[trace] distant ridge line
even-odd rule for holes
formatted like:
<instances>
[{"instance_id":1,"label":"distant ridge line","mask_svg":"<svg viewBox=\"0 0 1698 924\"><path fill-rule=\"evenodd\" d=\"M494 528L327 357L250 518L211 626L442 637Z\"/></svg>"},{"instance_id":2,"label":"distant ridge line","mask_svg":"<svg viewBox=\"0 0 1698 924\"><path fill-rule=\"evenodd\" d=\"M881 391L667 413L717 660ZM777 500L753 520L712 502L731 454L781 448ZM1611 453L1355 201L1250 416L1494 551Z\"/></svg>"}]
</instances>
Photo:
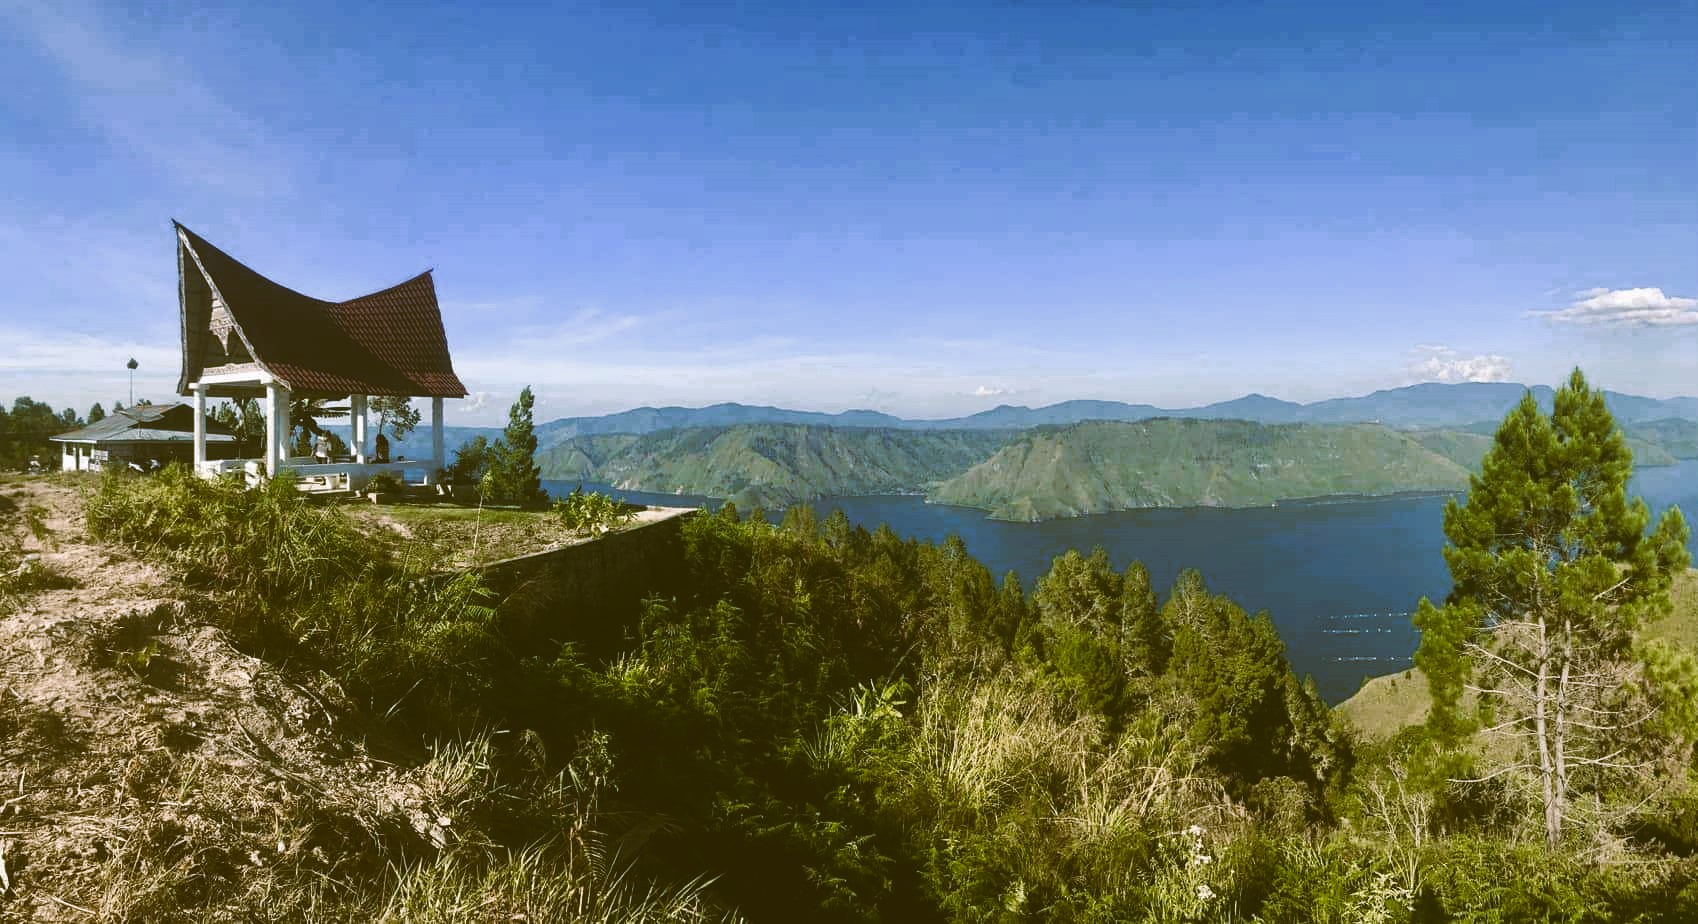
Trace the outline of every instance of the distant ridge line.
<instances>
[{"instance_id":1,"label":"distant ridge line","mask_svg":"<svg viewBox=\"0 0 1698 924\"><path fill-rule=\"evenodd\" d=\"M1161 417L1203 419L1235 419L1263 423L1376 423L1399 428L1458 427L1499 421L1530 388L1516 383L1425 383L1353 397L1336 398L1301 404L1255 393L1199 407L1173 409L1110 400L1074 399L1036 408L1005 404L972 415L933 419L904 418L872 410L852 409L837 414L726 402L698 408L646 406L606 415L562 418L538 425L539 443L551 446L576 436L616 434L640 435L667 429L734 426L741 424L788 424L915 430L1022 430L1045 425L1064 425L1093 420L1134 421ZM1698 396L1656 399L1605 390L1606 401L1621 424L1672 418L1698 421ZM1548 410L1555 391L1547 385L1530 386L1536 400Z\"/></svg>"}]
</instances>

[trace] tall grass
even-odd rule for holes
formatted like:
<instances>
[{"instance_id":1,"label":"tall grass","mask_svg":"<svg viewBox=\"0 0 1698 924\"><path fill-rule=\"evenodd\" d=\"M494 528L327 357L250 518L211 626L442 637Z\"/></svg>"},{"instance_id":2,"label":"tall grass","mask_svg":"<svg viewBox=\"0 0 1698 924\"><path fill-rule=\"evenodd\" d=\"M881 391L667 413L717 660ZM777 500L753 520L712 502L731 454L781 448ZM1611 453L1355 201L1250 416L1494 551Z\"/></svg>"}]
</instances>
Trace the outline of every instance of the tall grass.
<instances>
[{"instance_id":1,"label":"tall grass","mask_svg":"<svg viewBox=\"0 0 1698 924\"><path fill-rule=\"evenodd\" d=\"M628 867L599 849L569 850L549 845L538 845L491 859L460 852L410 868L401 874L379 919L383 921L455 924L462 922L581 922L597 924L730 921L736 917L713 908L704 895L708 880L696 880L677 887L663 887L633 878Z\"/></svg>"},{"instance_id":2,"label":"tall grass","mask_svg":"<svg viewBox=\"0 0 1698 924\"><path fill-rule=\"evenodd\" d=\"M358 530L342 511L309 503L285 480L274 480L257 490L247 490L238 478L209 482L174 464L148 479L113 473L101 479L87 498L87 525L92 534L177 566L191 585L210 591L217 602L211 615L239 644L275 660L300 662L326 672L367 707L468 728L486 718L481 705L493 675L512 659L499 640L487 592L475 578L427 579L436 562L396 558L387 544Z\"/></svg>"},{"instance_id":3,"label":"tall grass","mask_svg":"<svg viewBox=\"0 0 1698 924\"><path fill-rule=\"evenodd\" d=\"M1173 907L1182 898L1202 910L1199 894L1230 894L1237 872L1225 864L1204 869L1215 857L1198 858L1204 825L1216 841L1229 842L1242 827L1217 776L1181 731L1144 716L1120 736L1107 736L1102 717L1076 709L1037 674L1009 666L990 676L947 674L928 677L910 715L901 716L877 689L869 689L832 720L809 752L816 761L854 767L874 781L883 811L902 820L926 866L925 875L947 915L961 919L991 919L1006 911L1048 919L1136 919L1158 907Z\"/></svg>"},{"instance_id":4,"label":"tall grass","mask_svg":"<svg viewBox=\"0 0 1698 924\"><path fill-rule=\"evenodd\" d=\"M491 731L515 716L514 691L543 689L543 676L507 648L487 591L474 576L442 577L430 561L397 560L382 541L357 529L340 510L314 505L281 480L250 491L238 481L206 481L175 465L149 478L107 475L88 493L86 509L90 533L174 566L211 599L210 616L239 643L272 660L318 670L349 694L367 723L441 737L432 757L400 778L396 807L367 806L371 814L401 813L413 836L401 850L357 838L336 848L378 857L379 869L351 861L343 874L311 879L268 880L253 887L271 909L304 909L308 918L410 921L707 921L727 918L705 898L711 880L696 878L678 886L656 885L633 871L631 861L643 839L628 833L610 837L600 804L612 773L606 738L588 736L562 771L552 773L540 736L522 730L494 745ZM193 878L148 862L108 869L110 904L147 917ZM148 870L158 873L159 888L146 885Z\"/></svg>"}]
</instances>

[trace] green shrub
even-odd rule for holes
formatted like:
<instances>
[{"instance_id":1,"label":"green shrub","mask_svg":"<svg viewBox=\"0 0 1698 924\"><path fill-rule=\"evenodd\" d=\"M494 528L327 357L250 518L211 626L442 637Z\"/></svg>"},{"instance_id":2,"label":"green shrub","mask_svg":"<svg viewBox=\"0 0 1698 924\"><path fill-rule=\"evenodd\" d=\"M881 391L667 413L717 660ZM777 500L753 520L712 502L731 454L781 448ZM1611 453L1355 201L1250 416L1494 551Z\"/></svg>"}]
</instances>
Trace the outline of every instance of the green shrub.
<instances>
[{"instance_id":1,"label":"green shrub","mask_svg":"<svg viewBox=\"0 0 1698 924\"><path fill-rule=\"evenodd\" d=\"M581 487L573 490L566 498L555 500L552 510L562 526L578 535L600 536L611 530L628 524L635 519L637 510L604 494L593 492L584 492Z\"/></svg>"},{"instance_id":2,"label":"green shrub","mask_svg":"<svg viewBox=\"0 0 1698 924\"><path fill-rule=\"evenodd\" d=\"M365 493L400 493L405 490L405 486L397 476L390 472L378 472L369 478L364 488Z\"/></svg>"}]
</instances>

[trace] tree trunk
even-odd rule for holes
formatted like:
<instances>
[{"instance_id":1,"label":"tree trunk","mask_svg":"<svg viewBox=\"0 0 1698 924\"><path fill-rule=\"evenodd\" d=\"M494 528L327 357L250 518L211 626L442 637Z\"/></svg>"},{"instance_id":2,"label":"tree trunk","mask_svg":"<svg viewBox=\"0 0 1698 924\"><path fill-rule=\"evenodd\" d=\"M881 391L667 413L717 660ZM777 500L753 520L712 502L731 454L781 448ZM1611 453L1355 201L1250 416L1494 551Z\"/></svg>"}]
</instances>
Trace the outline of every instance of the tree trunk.
<instances>
[{"instance_id":1,"label":"tree trunk","mask_svg":"<svg viewBox=\"0 0 1698 924\"><path fill-rule=\"evenodd\" d=\"M1534 707L1535 734L1538 747L1547 844L1553 848L1560 842L1561 826L1561 814L1556 799L1556 773L1551 736L1551 724L1548 720L1549 695L1549 643L1545 618L1541 615L1538 619L1539 635Z\"/></svg>"},{"instance_id":2,"label":"tree trunk","mask_svg":"<svg viewBox=\"0 0 1698 924\"><path fill-rule=\"evenodd\" d=\"M1548 829L1547 836L1555 844L1554 838L1559 837L1564 819L1568 787L1567 746L1567 711L1571 665L1570 648L1572 637L1572 625L1570 620L1565 618L1559 645L1562 662L1555 702L1555 726L1553 742L1554 776L1554 803L1550 811L1554 811L1556 825L1554 834Z\"/></svg>"}]
</instances>

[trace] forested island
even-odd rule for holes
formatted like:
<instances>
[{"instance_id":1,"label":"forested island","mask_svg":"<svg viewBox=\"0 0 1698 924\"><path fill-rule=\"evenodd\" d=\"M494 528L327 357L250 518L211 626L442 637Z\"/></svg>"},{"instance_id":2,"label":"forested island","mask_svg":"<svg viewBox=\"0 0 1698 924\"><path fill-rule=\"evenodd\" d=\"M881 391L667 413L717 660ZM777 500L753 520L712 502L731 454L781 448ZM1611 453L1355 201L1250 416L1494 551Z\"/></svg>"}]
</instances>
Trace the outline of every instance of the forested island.
<instances>
[{"instance_id":1,"label":"forested island","mask_svg":"<svg viewBox=\"0 0 1698 924\"><path fill-rule=\"evenodd\" d=\"M1490 445L1490 437L1468 429L1399 430L1375 424L1268 424L1239 420L1159 418L1135 421L1091 421L1021 430L910 429L761 423L570 437L538 451L543 478L561 481L591 480L633 490L726 497L744 506L775 509L822 496L896 493L925 494L931 501L983 509L993 517L1025 521L1160 506L1264 506L1278 501L1332 495L1368 495L1463 490ZM1640 465L1656 465L1698 457L1698 422L1674 419L1626 426L1628 445Z\"/></svg>"}]
</instances>

